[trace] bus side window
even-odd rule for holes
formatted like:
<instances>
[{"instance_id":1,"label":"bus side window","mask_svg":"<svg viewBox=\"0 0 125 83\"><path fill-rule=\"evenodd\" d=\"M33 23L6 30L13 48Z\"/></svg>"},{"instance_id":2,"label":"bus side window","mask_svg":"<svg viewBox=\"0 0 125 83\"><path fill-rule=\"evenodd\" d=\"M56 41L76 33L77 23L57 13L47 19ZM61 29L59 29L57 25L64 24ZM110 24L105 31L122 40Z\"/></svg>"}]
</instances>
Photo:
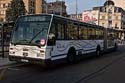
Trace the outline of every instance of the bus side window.
<instances>
[{"instance_id":1,"label":"bus side window","mask_svg":"<svg viewBox=\"0 0 125 83\"><path fill-rule=\"evenodd\" d=\"M62 24L57 24L57 39L64 39L64 25Z\"/></svg>"},{"instance_id":2,"label":"bus side window","mask_svg":"<svg viewBox=\"0 0 125 83\"><path fill-rule=\"evenodd\" d=\"M88 28L89 35L88 33L89 37L89 40L91 40L95 39L95 29L94 28L90 28L89 30Z\"/></svg>"},{"instance_id":3,"label":"bus side window","mask_svg":"<svg viewBox=\"0 0 125 83\"><path fill-rule=\"evenodd\" d=\"M54 45L55 45L56 41L56 34L55 36L56 32L56 29L55 31L56 27L56 24L53 23L50 29L49 35L48 36L48 40L47 45L51 46Z\"/></svg>"}]
</instances>

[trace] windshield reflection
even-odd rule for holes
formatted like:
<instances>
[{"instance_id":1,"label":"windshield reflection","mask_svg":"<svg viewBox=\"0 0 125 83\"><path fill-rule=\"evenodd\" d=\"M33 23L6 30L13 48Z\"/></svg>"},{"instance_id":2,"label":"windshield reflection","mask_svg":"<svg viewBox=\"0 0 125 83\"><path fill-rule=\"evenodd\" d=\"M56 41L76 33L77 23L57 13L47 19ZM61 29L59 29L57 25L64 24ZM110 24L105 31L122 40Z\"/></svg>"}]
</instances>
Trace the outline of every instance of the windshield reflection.
<instances>
[{"instance_id":1,"label":"windshield reflection","mask_svg":"<svg viewBox=\"0 0 125 83\"><path fill-rule=\"evenodd\" d=\"M19 23L18 23L15 31L14 32L13 36L12 43L17 44L28 44L35 45L35 44L39 45L40 39L46 39L47 38L47 34L49 25L49 22L21 22Z\"/></svg>"}]
</instances>

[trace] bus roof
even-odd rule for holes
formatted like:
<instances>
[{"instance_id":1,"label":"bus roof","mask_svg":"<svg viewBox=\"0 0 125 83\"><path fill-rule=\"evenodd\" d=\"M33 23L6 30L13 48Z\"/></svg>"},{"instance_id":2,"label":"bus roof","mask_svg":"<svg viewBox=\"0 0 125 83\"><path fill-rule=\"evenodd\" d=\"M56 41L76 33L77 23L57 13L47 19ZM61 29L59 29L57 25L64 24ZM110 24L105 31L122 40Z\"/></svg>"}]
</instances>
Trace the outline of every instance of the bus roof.
<instances>
[{"instance_id":1,"label":"bus roof","mask_svg":"<svg viewBox=\"0 0 125 83\"><path fill-rule=\"evenodd\" d=\"M75 23L78 23L82 25L91 26L94 28L100 28L104 29L105 27L98 25L88 23L79 21L77 20L66 17L65 17L58 15L52 14L48 14L42 13L44 14L35 14L23 15L19 17L31 16L35 16L46 15L54 17L59 17L57 18L65 19L71 21ZM109 30L115 30L117 29L107 28Z\"/></svg>"}]
</instances>

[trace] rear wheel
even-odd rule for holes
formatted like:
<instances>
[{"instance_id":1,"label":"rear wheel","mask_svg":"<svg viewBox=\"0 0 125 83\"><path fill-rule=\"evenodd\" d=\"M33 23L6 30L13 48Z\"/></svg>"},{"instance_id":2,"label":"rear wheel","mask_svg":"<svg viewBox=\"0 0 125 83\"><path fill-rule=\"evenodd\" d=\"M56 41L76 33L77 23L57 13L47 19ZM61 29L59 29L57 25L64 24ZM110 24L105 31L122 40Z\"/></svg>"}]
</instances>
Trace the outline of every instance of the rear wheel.
<instances>
[{"instance_id":1,"label":"rear wheel","mask_svg":"<svg viewBox=\"0 0 125 83\"><path fill-rule=\"evenodd\" d=\"M101 52L100 48L98 47L96 50L96 56L100 56Z\"/></svg>"}]
</instances>

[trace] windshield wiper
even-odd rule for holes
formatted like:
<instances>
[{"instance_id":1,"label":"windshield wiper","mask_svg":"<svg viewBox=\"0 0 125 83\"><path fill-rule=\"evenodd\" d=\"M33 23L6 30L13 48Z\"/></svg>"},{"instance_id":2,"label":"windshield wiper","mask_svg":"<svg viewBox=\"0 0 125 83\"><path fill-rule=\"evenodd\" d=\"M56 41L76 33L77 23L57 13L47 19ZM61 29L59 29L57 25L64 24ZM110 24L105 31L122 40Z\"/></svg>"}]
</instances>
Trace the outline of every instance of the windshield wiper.
<instances>
[{"instance_id":1,"label":"windshield wiper","mask_svg":"<svg viewBox=\"0 0 125 83\"><path fill-rule=\"evenodd\" d=\"M34 36L33 37L29 42L30 45L32 41L42 32L45 28L44 28L40 31Z\"/></svg>"}]
</instances>

